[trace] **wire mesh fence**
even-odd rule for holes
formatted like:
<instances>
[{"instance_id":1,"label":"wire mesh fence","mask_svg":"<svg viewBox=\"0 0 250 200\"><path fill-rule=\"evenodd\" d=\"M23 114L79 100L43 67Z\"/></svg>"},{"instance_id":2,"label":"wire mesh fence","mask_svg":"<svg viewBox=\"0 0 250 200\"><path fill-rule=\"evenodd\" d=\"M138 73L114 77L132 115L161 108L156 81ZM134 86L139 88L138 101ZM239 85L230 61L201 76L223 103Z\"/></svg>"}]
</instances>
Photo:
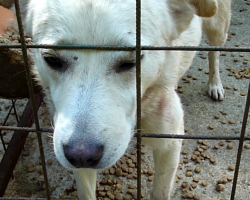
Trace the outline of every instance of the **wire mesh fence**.
<instances>
[{"instance_id":1,"label":"wire mesh fence","mask_svg":"<svg viewBox=\"0 0 250 200\"><path fill-rule=\"evenodd\" d=\"M36 132L37 134L38 141L42 164L43 172L46 186L47 196L47 200L51 199L50 192L50 188L47 173L44 155L43 146L41 135L43 133L53 133L53 128L41 127L38 118L37 111L42 98L40 95L39 99L33 90L32 76L30 70L30 65L27 53L27 48L38 48L61 49L77 49L92 50L115 51L136 51L136 80L137 102L137 131L135 135L137 138L137 200L141 199L141 143L142 137L155 138L189 139L221 140L234 140L239 141L233 182L230 200L235 200L235 195L238 175L240 167L241 157L244 141L250 140L250 137L245 136L250 103L250 88L248 84L248 89L246 103L244 111L240 136L204 136L200 134L196 135L178 135L154 133L141 133L141 99L140 101L141 93L141 51L144 50L181 51L179 50L188 51L217 51L240 52L250 52L250 48L238 47L205 47L199 46L195 47L183 46L173 47L161 46L163 47L145 46L141 45L141 0L136 0L136 46L109 46L105 45L101 46L81 45L42 45L38 44L30 45L26 45L20 10L19 1L15 0L16 15L21 39L21 44L0 44L0 48L21 48L23 53L24 60L24 64L26 71L27 82L28 84L30 96L30 105L32 108L32 114L35 125L35 128L31 128L27 126L14 127L5 125L6 120L1 127L0 125L0 131L5 130L11 130L17 133L27 132ZM0 199L20 200L25 198L9 198L5 197ZM9 114L13 108L15 112L15 102L13 99L11 108ZM5 151L6 149L1 134L1 139ZM6 118L7 121L9 113ZM18 117L16 117L18 123Z\"/></svg>"}]
</instances>

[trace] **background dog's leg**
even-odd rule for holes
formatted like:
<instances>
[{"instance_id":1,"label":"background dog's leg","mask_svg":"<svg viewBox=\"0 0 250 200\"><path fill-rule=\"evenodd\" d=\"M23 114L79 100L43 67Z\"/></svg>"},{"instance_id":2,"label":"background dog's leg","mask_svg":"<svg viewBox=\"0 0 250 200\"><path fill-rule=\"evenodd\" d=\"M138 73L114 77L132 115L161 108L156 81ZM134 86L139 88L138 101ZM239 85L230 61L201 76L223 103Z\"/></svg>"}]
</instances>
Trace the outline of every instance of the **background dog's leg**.
<instances>
[{"instance_id":1,"label":"background dog's leg","mask_svg":"<svg viewBox=\"0 0 250 200\"><path fill-rule=\"evenodd\" d=\"M219 0L218 3L218 11L212 18L206 19L203 20L203 24L204 30L206 34L210 45L213 46L223 46L227 38L227 34L230 22L231 15L230 12L230 7L231 1L229 0ZM209 74L208 89L208 93L211 98L215 100L223 100L224 96L224 90L221 82L219 68L219 60L220 52L216 51L212 51L208 53L209 61Z\"/></svg>"},{"instance_id":2,"label":"background dog's leg","mask_svg":"<svg viewBox=\"0 0 250 200\"><path fill-rule=\"evenodd\" d=\"M152 133L181 134L184 134L183 117L183 112L179 97L174 90L174 88L168 89L164 89L156 89L146 94L147 98L143 98L142 103L142 128L143 132ZM155 173L153 187L153 191L152 195L151 200L170 200L171 191L175 177L176 171L178 167L181 148L182 144L182 140L176 139L166 139L146 138L142 139L153 148L154 161L155 165Z\"/></svg>"},{"instance_id":3,"label":"background dog's leg","mask_svg":"<svg viewBox=\"0 0 250 200\"><path fill-rule=\"evenodd\" d=\"M208 94L212 99L221 101L224 97L224 90L221 82L219 68L219 60L220 52L218 51L208 52L209 62L209 71L208 90Z\"/></svg>"},{"instance_id":4,"label":"background dog's leg","mask_svg":"<svg viewBox=\"0 0 250 200\"><path fill-rule=\"evenodd\" d=\"M94 169L83 168L85 169L80 169L74 170L74 177L76 181L78 194L78 198L81 200L94 200L96 199L95 195L96 189L96 170Z\"/></svg>"}]
</instances>

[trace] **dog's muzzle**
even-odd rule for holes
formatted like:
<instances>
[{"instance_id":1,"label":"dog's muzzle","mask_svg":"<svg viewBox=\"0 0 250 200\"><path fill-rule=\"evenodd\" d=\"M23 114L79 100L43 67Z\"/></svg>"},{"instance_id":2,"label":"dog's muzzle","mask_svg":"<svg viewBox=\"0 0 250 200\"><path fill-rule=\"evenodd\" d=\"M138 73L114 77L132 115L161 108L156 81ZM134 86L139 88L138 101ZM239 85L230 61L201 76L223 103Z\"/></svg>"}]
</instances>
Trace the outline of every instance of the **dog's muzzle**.
<instances>
[{"instance_id":1,"label":"dog's muzzle","mask_svg":"<svg viewBox=\"0 0 250 200\"><path fill-rule=\"evenodd\" d=\"M64 144L63 145L64 154L66 158L74 167L79 168L96 168L96 167L101 159L103 154L104 148L104 146L96 141L92 140L87 141L77 140L79 141L73 140L75 141L70 141Z\"/></svg>"}]
</instances>

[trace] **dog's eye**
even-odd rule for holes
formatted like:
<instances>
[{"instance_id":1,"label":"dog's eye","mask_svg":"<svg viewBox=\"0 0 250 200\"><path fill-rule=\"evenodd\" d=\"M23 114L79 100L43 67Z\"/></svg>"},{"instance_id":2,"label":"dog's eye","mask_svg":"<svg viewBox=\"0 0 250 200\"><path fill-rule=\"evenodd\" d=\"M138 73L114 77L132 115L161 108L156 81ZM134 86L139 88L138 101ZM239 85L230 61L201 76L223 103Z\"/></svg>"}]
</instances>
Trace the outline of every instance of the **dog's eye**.
<instances>
[{"instance_id":1,"label":"dog's eye","mask_svg":"<svg viewBox=\"0 0 250 200\"><path fill-rule=\"evenodd\" d=\"M125 72L130 70L135 67L135 63L124 63L120 65L116 70L117 73Z\"/></svg>"},{"instance_id":2,"label":"dog's eye","mask_svg":"<svg viewBox=\"0 0 250 200\"><path fill-rule=\"evenodd\" d=\"M63 69L63 63L61 59L57 57L49 56L45 56L44 59L45 61L51 68L55 70L62 71Z\"/></svg>"}]
</instances>

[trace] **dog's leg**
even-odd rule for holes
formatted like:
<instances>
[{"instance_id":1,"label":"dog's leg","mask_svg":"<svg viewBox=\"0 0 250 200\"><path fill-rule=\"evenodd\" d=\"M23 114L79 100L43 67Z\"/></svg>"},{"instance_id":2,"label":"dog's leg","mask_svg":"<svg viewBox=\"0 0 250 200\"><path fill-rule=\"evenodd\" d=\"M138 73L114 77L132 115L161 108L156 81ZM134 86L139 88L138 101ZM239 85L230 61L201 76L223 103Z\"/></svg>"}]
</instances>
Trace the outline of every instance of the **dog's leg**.
<instances>
[{"instance_id":1,"label":"dog's leg","mask_svg":"<svg viewBox=\"0 0 250 200\"><path fill-rule=\"evenodd\" d=\"M83 169L78 169L74 170L74 177L76 181L77 186L78 196L79 200L94 200L96 199L95 195L96 189L96 171L95 169L91 169L85 168Z\"/></svg>"},{"instance_id":2,"label":"dog's leg","mask_svg":"<svg viewBox=\"0 0 250 200\"><path fill-rule=\"evenodd\" d=\"M219 60L220 52L218 51L211 51L208 53L209 63L209 71L208 90L208 94L212 99L221 101L224 97L224 90L221 82L219 68ZM206 32L209 42L210 45L213 46L220 46L224 45L225 40L227 37L227 33L220 33L220 31L218 30L205 29L207 30Z\"/></svg>"},{"instance_id":3,"label":"dog's leg","mask_svg":"<svg viewBox=\"0 0 250 200\"><path fill-rule=\"evenodd\" d=\"M230 12L230 0L220 1L222 0L218 1L219 5L218 7L218 11L212 18L203 20L203 24L204 30L206 34L210 45L213 46L223 46L227 38L227 32L229 27L231 15ZM221 82L219 68L219 60L220 52L216 51L212 51L208 53L209 61L209 71L208 90L208 94L212 99L221 101L224 97L224 90Z\"/></svg>"},{"instance_id":4,"label":"dog's leg","mask_svg":"<svg viewBox=\"0 0 250 200\"><path fill-rule=\"evenodd\" d=\"M142 100L143 111L142 120L142 128L143 132L152 133L180 134L184 134L183 119L183 112L179 97L178 97L173 88L171 92L167 89L161 89L157 92L151 92L147 97ZM155 173L154 177L153 190L151 200L170 200L170 196L179 162L180 153L182 144L182 140L178 139L160 139L144 138L143 140L153 148L153 152L155 167Z\"/></svg>"},{"instance_id":5,"label":"dog's leg","mask_svg":"<svg viewBox=\"0 0 250 200\"><path fill-rule=\"evenodd\" d=\"M224 97L224 90L221 82L219 68L219 60L220 52L218 51L208 52L209 62L209 73L208 90L208 94L212 99L221 101Z\"/></svg>"},{"instance_id":6,"label":"dog's leg","mask_svg":"<svg viewBox=\"0 0 250 200\"><path fill-rule=\"evenodd\" d=\"M155 138L155 143L159 144L158 145L162 143L162 140L168 140L167 144L162 144L165 145L161 148L155 148L153 151L154 160L155 168L155 173L154 177L153 190L151 199L154 200L160 200L158 199L166 200L170 200L170 196L173 186L177 169L179 162L180 153L182 144L180 140L157 139L156 140Z\"/></svg>"}]
</instances>

